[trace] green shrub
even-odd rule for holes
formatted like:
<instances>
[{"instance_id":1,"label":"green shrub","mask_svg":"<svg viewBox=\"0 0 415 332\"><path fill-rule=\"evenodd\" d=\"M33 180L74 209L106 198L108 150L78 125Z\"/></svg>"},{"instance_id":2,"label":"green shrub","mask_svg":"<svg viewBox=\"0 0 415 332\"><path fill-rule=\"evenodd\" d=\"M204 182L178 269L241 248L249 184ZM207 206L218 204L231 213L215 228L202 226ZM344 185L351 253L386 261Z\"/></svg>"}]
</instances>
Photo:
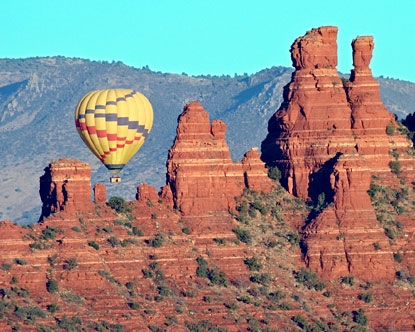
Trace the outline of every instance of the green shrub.
<instances>
[{"instance_id":1,"label":"green shrub","mask_svg":"<svg viewBox=\"0 0 415 332\"><path fill-rule=\"evenodd\" d=\"M353 275L350 275L343 277L340 279L341 283L347 284L351 286L355 285L354 284L354 277Z\"/></svg>"},{"instance_id":2,"label":"green shrub","mask_svg":"<svg viewBox=\"0 0 415 332\"><path fill-rule=\"evenodd\" d=\"M129 302L128 305L131 309L136 310L138 310L140 308L140 304L136 302Z\"/></svg>"},{"instance_id":3,"label":"green shrub","mask_svg":"<svg viewBox=\"0 0 415 332\"><path fill-rule=\"evenodd\" d=\"M260 271L262 267L262 265L259 258L258 258L254 256L250 258L246 258L245 257L244 262L247 266L250 271Z\"/></svg>"},{"instance_id":4,"label":"green shrub","mask_svg":"<svg viewBox=\"0 0 415 332\"><path fill-rule=\"evenodd\" d=\"M300 234L296 232L290 231L286 236L287 239L290 244L297 246L300 244L301 238Z\"/></svg>"},{"instance_id":5,"label":"green shrub","mask_svg":"<svg viewBox=\"0 0 415 332\"><path fill-rule=\"evenodd\" d=\"M132 231L133 235L138 236L143 236L143 234L142 230L138 227L137 228L136 226L132 228Z\"/></svg>"},{"instance_id":6,"label":"green shrub","mask_svg":"<svg viewBox=\"0 0 415 332\"><path fill-rule=\"evenodd\" d=\"M36 242L29 244L29 247L33 249L43 250L48 249L51 247L46 244L47 243L41 242Z\"/></svg>"},{"instance_id":7,"label":"green shrub","mask_svg":"<svg viewBox=\"0 0 415 332\"><path fill-rule=\"evenodd\" d=\"M309 324L306 318L305 318L301 315L297 315L293 317L292 316L292 320L301 328L305 330L308 330Z\"/></svg>"},{"instance_id":8,"label":"green shrub","mask_svg":"<svg viewBox=\"0 0 415 332\"><path fill-rule=\"evenodd\" d=\"M310 270L302 268L299 272L294 271L293 273L296 280L300 283L304 284L308 289L312 289L313 288L318 291L319 291L323 290L326 286L324 283L318 280L317 275Z\"/></svg>"},{"instance_id":9,"label":"green shrub","mask_svg":"<svg viewBox=\"0 0 415 332\"><path fill-rule=\"evenodd\" d=\"M386 130L387 135L393 135L395 132L395 126L393 122L391 120L390 123L387 125Z\"/></svg>"},{"instance_id":10,"label":"green shrub","mask_svg":"<svg viewBox=\"0 0 415 332\"><path fill-rule=\"evenodd\" d=\"M47 260L51 267L54 267L55 266L58 255L56 254L55 254L51 256L48 256Z\"/></svg>"},{"instance_id":11,"label":"green shrub","mask_svg":"<svg viewBox=\"0 0 415 332\"><path fill-rule=\"evenodd\" d=\"M19 258L15 258L14 261L16 264L21 265L26 265L28 264L27 261L24 260Z\"/></svg>"},{"instance_id":12,"label":"green shrub","mask_svg":"<svg viewBox=\"0 0 415 332\"><path fill-rule=\"evenodd\" d=\"M161 281L165 279L165 276L163 272L164 271L158 270L156 271L155 272L155 277L154 279L156 282Z\"/></svg>"},{"instance_id":13,"label":"green shrub","mask_svg":"<svg viewBox=\"0 0 415 332\"><path fill-rule=\"evenodd\" d=\"M190 233L190 229L186 227L184 227L183 229L182 227L182 232L187 235L191 234Z\"/></svg>"},{"instance_id":14,"label":"green shrub","mask_svg":"<svg viewBox=\"0 0 415 332\"><path fill-rule=\"evenodd\" d=\"M238 309L238 305L234 302L228 302L230 303L225 303L224 306L230 310L236 310Z\"/></svg>"},{"instance_id":15,"label":"green shrub","mask_svg":"<svg viewBox=\"0 0 415 332\"><path fill-rule=\"evenodd\" d=\"M372 302L374 298L374 294L371 292L369 293L365 293L359 294L358 298L363 301L367 303L368 303Z\"/></svg>"},{"instance_id":16,"label":"green shrub","mask_svg":"<svg viewBox=\"0 0 415 332\"><path fill-rule=\"evenodd\" d=\"M150 279L154 277L154 275L153 271L152 271L148 269L142 269L142 271L144 278L150 278Z\"/></svg>"},{"instance_id":17,"label":"green shrub","mask_svg":"<svg viewBox=\"0 0 415 332\"><path fill-rule=\"evenodd\" d=\"M394 240L396 236L396 232L391 228L387 227L384 227L384 229L386 236L390 238L392 240Z\"/></svg>"},{"instance_id":18,"label":"green shrub","mask_svg":"<svg viewBox=\"0 0 415 332\"><path fill-rule=\"evenodd\" d=\"M132 290L134 289L134 283L132 282L127 282L125 285L127 289Z\"/></svg>"},{"instance_id":19,"label":"green shrub","mask_svg":"<svg viewBox=\"0 0 415 332\"><path fill-rule=\"evenodd\" d=\"M159 233L153 238L150 238L147 242L150 246L155 247L161 247L164 243L164 238L163 234Z\"/></svg>"},{"instance_id":20,"label":"green shrub","mask_svg":"<svg viewBox=\"0 0 415 332\"><path fill-rule=\"evenodd\" d=\"M168 315L170 316L166 316L167 320L165 324L168 326L170 326L178 323L178 321L177 317L173 315Z\"/></svg>"},{"instance_id":21,"label":"green shrub","mask_svg":"<svg viewBox=\"0 0 415 332\"><path fill-rule=\"evenodd\" d=\"M324 192L321 192L318 196L316 205L314 209L316 211L320 211L327 207L326 197Z\"/></svg>"},{"instance_id":22,"label":"green shrub","mask_svg":"<svg viewBox=\"0 0 415 332\"><path fill-rule=\"evenodd\" d=\"M400 175L401 171L401 165L399 161L390 161L389 166L392 172L397 175Z\"/></svg>"},{"instance_id":23,"label":"green shrub","mask_svg":"<svg viewBox=\"0 0 415 332\"><path fill-rule=\"evenodd\" d=\"M198 257L196 260L199 266L198 267L196 270L196 274L198 277L207 278L208 274L208 269L206 260L202 257Z\"/></svg>"},{"instance_id":24,"label":"green shrub","mask_svg":"<svg viewBox=\"0 0 415 332\"><path fill-rule=\"evenodd\" d=\"M195 294L192 290L186 290L184 291L180 294L184 297L187 297L192 298L196 295Z\"/></svg>"},{"instance_id":25,"label":"green shrub","mask_svg":"<svg viewBox=\"0 0 415 332\"><path fill-rule=\"evenodd\" d=\"M248 230L241 228L238 226L237 228L233 230L238 239L239 240L247 244L251 244L252 242L252 236Z\"/></svg>"},{"instance_id":26,"label":"green shrub","mask_svg":"<svg viewBox=\"0 0 415 332\"><path fill-rule=\"evenodd\" d=\"M9 271L11 269L12 265L8 263L3 263L1 267L1 269L5 271Z\"/></svg>"},{"instance_id":27,"label":"green shrub","mask_svg":"<svg viewBox=\"0 0 415 332\"><path fill-rule=\"evenodd\" d=\"M221 245L225 245L226 243L226 239L220 238L214 238L213 240L216 244Z\"/></svg>"},{"instance_id":28,"label":"green shrub","mask_svg":"<svg viewBox=\"0 0 415 332\"><path fill-rule=\"evenodd\" d=\"M256 218L257 216L257 210L255 208L251 207L250 206L248 213L251 218Z\"/></svg>"},{"instance_id":29,"label":"green shrub","mask_svg":"<svg viewBox=\"0 0 415 332\"><path fill-rule=\"evenodd\" d=\"M123 198L119 197L111 197L108 203L106 204L119 213L127 213L132 211L130 207L128 205Z\"/></svg>"},{"instance_id":30,"label":"green shrub","mask_svg":"<svg viewBox=\"0 0 415 332\"><path fill-rule=\"evenodd\" d=\"M263 285L265 286L270 284L271 278L269 274L265 273L266 274L262 273L264 274L254 274L250 279L251 282L258 283Z\"/></svg>"},{"instance_id":31,"label":"green shrub","mask_svg":"<svg viewBox=\"0 0 415 332\"><path fill-rule=\"evenodd\" d=\"M43 310L38 307L34 306L27 306L25 307L16 307L14 313L18 318L22 320L35 321L37 317L42 318L46 318L46 314Z\"/></svg>"},{"instance_id":32,"label":"green shrub","mask_svg":"<svg viewBox=\"0 0 415 332\"><path fill-rule=\"evenodd\" d=\"M47 306L47 310L52 313L56 313L55 312L60 310L59 304L58 306L56 303L53 303Z\"/></svg>"},{"instance_id":33,"label":"green shrub","mask_svg":"<svg viewBox=\"0 0 415 332\"><path fill-rule=\"evenodd\" d=\"M76 232L80 233L81 231L78 227L74 226L76 227L72 227L71 229Z\"/></svg>"},{"instance_id":34,"label":"green shrub","mask_svg":"<svg viewBox=\"0 0 415 332\"><path fill-rule=\"evenodd\" d=\"M395 261L399 263L403 262L402 261L402 254L399 252L393 254L394 258Z\"/></svg>"},{"instance_id":35,"label":"green shrub","mask_svg":"<svg viewBox=\"0 0 415 332\"><path fill-rule=\"evenodd\" d=\"M224 272L217 269L209 269L208 272L207 278L214 284L222 286L227 286L228 282L226 278L226 276Z\"/></svg>"},{"instance_id":36,"label":"green shrub","mask_svg":"<svg viewBox=\"0 0 415 332\"><path fill-rule=\"evenodd\" d=\"M67 270L71 270L75 269L78 265L77 259L73 257L74 258L70 258L66 260L63 266L64 269Z\"/></svg>"},{"instance_id":37,"label":"green shrub","mask_svg":"<svg viewBox=\"0 0 415 332\"><path fill-rule=\"evenodd\" d=\"M99 246L95 241L91 240L89 242L88 240L88 245L92 247L96 250L99 250Z\"/></svg>"},{"instance_id":38,"label":"green shrub","mask_svg":"<svg viewBox=\"0 0 415 332\"><path fill-rule=\"evenodd\" d=\"M55 293L59 290L59 286L57 281L51 278L47 281L46 285L47 291L50 293Z\"/></svg>"},{"instance_id":39,"label":"green shrub","mask_svg":"<svg viewBox=\"0 0 415 332\"><path fill-rule=\"evenodd\" d=\"M282 299L286 297L286 296L282 291L278 290L277 291L269 293L266 298L272 302L277 303Z\"/></svg>"},{"instance_id":40,"label":"green shrub","mask_svg":"<svg viewBox=\"0 0 415 332\"><path fill-rule=\"evenodd\" d=\"M408 280L407 279L407 275L406 271L402 270L398 270L400 271L396 271L396 275L397 279L404 281Z\"/></svg>"},{"instance_id":41,"label":"green shrub","mask_svg":"<svg viewBox=\"0 0 415 332\"><path fill-rule=\"evenodd\" d=\"M292 310L293 308L291 304L287 302L284 302L280 304L279 307L282 310Z\"/></svg>"},{"instance_id":42,"label":"green shrub","mask_svg":"<svg viewBox=\"0 0 415 332\"><path fill-rule=\"evenodd\" d=\"M155 261L155 262L150 263L149 266L150 269L154 270L158 267L159 263Z\"/></svg>"},{"instance_id":43,"label":"green shrub","mask_svg":"<svg viewBox=\"0 0 415 332\"><path fill-rule=\"evenodd\" d=\"M243 296L239 297L238 296L237 300L244 303L249 304L253 303L252 302L252 301L251 297L250 297L246 295Z\"/></svg>"},{"instance_id":44,"label":"green shrub","mask_svg":"<svg viewBox=\"0 0 415 332\"><path fill-rule=\"evenodd\" d=\"M365 312L364 310L360 308L358 311L353 311L353 321L358 324L363 326L367 325L368 320L366 316L365 317Z\"/></svg>"},{"instance_id":45,"label":"green shrub","mask_svg":"<svg viewBox=\"0 0 415 332\"><path fill-rule=\"evenodd\" d=\"M121 245L121 242L117 237L113 236L109 238L108 237L107 241L112 247L116 247Z\"/></svg>"},{"instance_id":46,"label":"green shrub","mask_svg":"<svg viewBox=\"0 0 415 332\"><path fill-rule=\"evenodd\" d=\"M274 179L272 180L279 181L281 178L281 173L277 166L270 166L268 170L268 174L269 178Z\"/></svg>"},{"instance_id":47,"label":"green shrub","mask_svg":"<svg viewBox=\"0 0 415 332\"><path fill-rule=\"evenodd\" d=\"M54 228L47 226L46 229L43 230L42 234L42 238L45 240L54 239L56 237L58 230Z\"/></svg>"},{"instance_id":48,"label":"green shrub","mask_svg":"<svg viewBox=\"0 0 415 332\"><path fill-rule=\"evenodd\" d=\"M159 285L157 289L159 294L159 295L164 296L168 296L170 295L170 291L169 287L162 285L160 287Z\"/></svg>"}]
</instances>

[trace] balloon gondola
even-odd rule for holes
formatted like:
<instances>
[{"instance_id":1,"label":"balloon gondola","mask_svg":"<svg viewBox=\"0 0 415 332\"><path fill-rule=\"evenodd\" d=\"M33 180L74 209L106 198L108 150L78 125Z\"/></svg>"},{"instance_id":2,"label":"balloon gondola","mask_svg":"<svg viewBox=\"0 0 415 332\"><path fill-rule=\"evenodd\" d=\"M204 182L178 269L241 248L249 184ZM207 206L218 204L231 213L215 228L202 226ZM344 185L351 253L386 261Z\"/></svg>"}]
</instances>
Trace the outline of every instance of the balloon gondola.
<instances>
[{"instance_id":1,"label":"balloon gondola","mask_svg":"<svg viewBox=\"0 0 415 332\"><path fill-rule=\"evenodd\" d=\"M80 101L77 106L75 114L75 123L79 134L84 142L88 147L107 168L112 173L111 182L120 182L121 178L117 175L134 155L141 147L151 130L153 121L153 112L151 104L145 96L136 91L128 89L109 89L93 91L85 95Z\"/></svg>"}]
</instances>

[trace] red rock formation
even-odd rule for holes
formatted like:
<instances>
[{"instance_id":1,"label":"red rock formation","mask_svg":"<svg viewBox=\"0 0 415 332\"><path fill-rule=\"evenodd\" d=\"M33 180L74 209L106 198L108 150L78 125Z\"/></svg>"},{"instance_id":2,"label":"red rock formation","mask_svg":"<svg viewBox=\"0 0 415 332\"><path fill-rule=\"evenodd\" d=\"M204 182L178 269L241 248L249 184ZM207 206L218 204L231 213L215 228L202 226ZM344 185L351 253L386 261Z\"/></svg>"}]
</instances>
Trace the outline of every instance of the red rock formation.
<instances>
[{"instance_id":1,"label":"red rock formation","mask_svg":"<svg viewBox=\"0 0 415 332\"><path fill-rule=\"evenodd\" d=\"M250 151L246 152L242 160L242 167L244 172L245 178L245 183L247 188L261 192L269 192L275 184L268 176L268 171L265 167L264 163L260 160L260 154L257 147L253 147Z\"/></svg>"},{"instance_id":2,"label":"red rock formation","mask_svg":"<svg viewBox=\"0 0 415 332\"><path fill-rule=\"evenodd\" d=\"M158 202L159 198L156 188L152 186L150 186L146 183L141 183L137 188L137 193L136 197L139 201L147 203L149 200L153 203Z\"/></svg>"},{"instance_id":3,"label":"red rock formation","mask_svg":"<svg viewBox=\"0 0 415 332\"><path fill-rule=\"evenodd\" d=\"M94 186L94 201L98 203L104 204L105 203L107 199L106 190L105 184L101 183L96 183Z\"/></svg>"},{"instance_id":4,"label":"red rock formation","mask_svg":"<svg viewBox=\"0 0 415 332\"><path fill-rule=\"evenodd\" d=\"M346 153L354 150L354 143L351 130L351 113L343 86L336 69L337 61L336 27L323 27L306 32L305 36L298 38L291 47L291 56L296 70L293 74L291 82L285 87L284 96L284 101L280 108L270 120L268 127L269 133L262 145L262 160L272 165L277 165L282 171L282 182L290 193L302 198L319 195L317 191L321 191L321 183L328 182L328 176L325 163L332 164L337 153ZM313 181L320 184L316 190L309 184Z\"/></svg>"},{"instance_id":5,"label":"red rock formation","mask_svg":"<svg viewBox=\"0 0 415 332\"><path fill-rule=\"evenodd\" d=\"M349 81L343 85L336 70L336 41L337 27L324 27L309 31L295 41L291 48L293 65L296 69L289 84L285 88L283 104L269 121L268 134L262 145L262 159L271 165L277 165L282 171L282 182L290 193L302 198L317 200L319 194L324 192L328 202L335 202L307 224L304 232L306 247L305 257L309 266L327 277L336 277L349 272L365 278L377 277L386 280L393 278L393 263L390 245L376 217L367 192L372 175L380 176L385 184L394 185L400 182L391 171L392 149L401 163L406 180L414 178L414 159L406 153L411 144L404 135L386 129L389 124L397 130L397 123L380 100L379 85L372 76L369 66L374 45L372 37L359 37L352 42L354 67ZM374 248L374 243L379 243L384 250L378 252Z\"/></svg>"},{"instance_id":6,"label":"red rock formation","mask_svg":"<svg viewBox=\"0 0 415 332\"><path fill-rule=\"evenodd\" d=\"M306 262L309 267L319 272L324 278L333 279L350 274L371 280L393 280L395 276L395 270L391 247L383 229L377 219L367 192L369 188L371 179L370 173L363 160L357 155L344 155L335 163L331 177L331 186L334 193L334 204L324 209L305 229ZM377 250L376 246L380 246L383 250Z\"/></svg>"},{"instance_id":7,"label":"red rock formation","mask_svg":"<svg viewBox=\"0 0 415 332\"><path fill-rule=\"evenodd\" d=\"M185 108L178 121L177 136L173 146L170 150L167 163L168 183L172 191L175 205L185 214L199 215L212 211L226 211L235 204L234 198L242 193L244 186L244 177L242 168L240 163L232 163L229 150L225 140L226 125L221 121L214 121L211 126L208 114L198 102L190 102Z\"/></svg>"},{"instance_id":8,"label":"red rock formation","mask_svg":"<svg viewBox=\"0 0 415 332\"><path fill-rule=\"evenodd\" d=\"M92 207L91 198L91 182L90 184L91 173L89 165L74 159L67 159L63 158L49 164L45 169L45 173L40 179L40 195L43 203L42 210L42 217L46 217L53 213L61 211L68 213L74 213L77 211L87 211Z\"/></svg>"},{"instance_id":9,"label":"red rock formation","mask_svg":"<svg viewBox=\"0 0 415 332\"><path fill-rule=\"evenodd\" d=\"M373 36L357 37L352 43L353 53L353 62L354 68L351 72L350 81L346 83L346 89L347 95L352 111L352 126L353 130L356 135L375 135L385 137L385 128L391 122L396 126L393 114L390 113L383 104L380 99L379 84L373 77L369 65L371 60L374 47Z\"/></svg>"}]
</instances>

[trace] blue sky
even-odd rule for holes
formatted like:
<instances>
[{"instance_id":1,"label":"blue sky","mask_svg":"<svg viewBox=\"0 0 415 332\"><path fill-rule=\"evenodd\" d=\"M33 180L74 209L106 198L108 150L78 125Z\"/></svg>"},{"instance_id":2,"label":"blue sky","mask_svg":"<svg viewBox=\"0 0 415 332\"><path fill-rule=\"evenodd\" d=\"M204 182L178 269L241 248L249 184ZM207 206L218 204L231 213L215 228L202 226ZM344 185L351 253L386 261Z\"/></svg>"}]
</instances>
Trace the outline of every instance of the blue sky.
<instances>
[{"instance_id":1,"label":"blue sky","mask_svg":"<svg viewBox=\"0 0 415 332\"><path fill-rule=\"evenodd\" d=\"M253 73L265 68L278 65L291 66L289 48L294 39L314 27L325 25L335 25L339 27L338 43L339 57L338 71L350 72L352 60L350 42L358 35L373 35L375 39L374 57L371 66L374 75L397 78L415 82L415 18L415 1L409 0L398 1L372 0L325 1L217 0L204 1L198 0L70 0L66 1L46 0L2 0L0 4L1 58L15 58L59 55L97 60L118 61L137 67L147 65L153 70L167 72L195 74L216 74Z\"/></svg>"}]
</instances>

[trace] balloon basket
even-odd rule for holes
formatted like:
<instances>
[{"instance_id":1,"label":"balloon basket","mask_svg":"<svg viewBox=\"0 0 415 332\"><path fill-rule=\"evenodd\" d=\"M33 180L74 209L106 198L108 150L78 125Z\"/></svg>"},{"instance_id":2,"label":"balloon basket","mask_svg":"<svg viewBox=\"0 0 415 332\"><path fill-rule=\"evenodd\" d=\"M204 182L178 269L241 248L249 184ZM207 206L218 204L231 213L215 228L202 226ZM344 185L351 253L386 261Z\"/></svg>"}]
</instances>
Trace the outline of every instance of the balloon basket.
<instances>
[{"instance_id":1,"label":"balloon basket","mask_svg":"<svg viewBox=\"0 0 415 332\"><path fill-rule=\"evenodd\" d=\"M117 176L113 176L111 177L110 178L110 183L117 183L121 182L121 177Z\"/></svg>"}]
</instances>

